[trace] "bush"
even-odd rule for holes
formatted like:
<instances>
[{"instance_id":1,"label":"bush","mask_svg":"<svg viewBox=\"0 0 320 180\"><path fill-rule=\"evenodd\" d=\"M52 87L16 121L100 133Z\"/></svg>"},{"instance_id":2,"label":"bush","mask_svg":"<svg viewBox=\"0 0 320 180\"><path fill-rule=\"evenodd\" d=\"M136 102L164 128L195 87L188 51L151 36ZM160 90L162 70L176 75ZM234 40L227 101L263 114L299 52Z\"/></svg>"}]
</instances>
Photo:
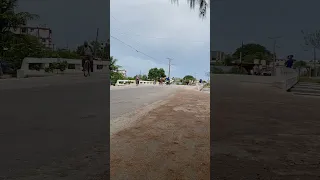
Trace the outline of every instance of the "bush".
<instances>
[{"instance_id":1,"label":"bush","mask_svg":"<svg viewBox=\"0 0 320 180\"><path fill-rule=\"evenodd\" d=\"M55 71L53 70L60 70L56 72L58 73L59 71L63 72L67 69L68 65L68 62L66 61L62 61L64 62L60 62L56 63L56 62L49 64L49 67L47 67L43 70L45 70L45 72L52 73Z\"/></svg>"},{"instance_id":2,"label":"bush","mask_svg":"<svg viewBox=\"0 0 320 180\"><path fill-rule=\"evenodd\" d=\"M232 74L248 74L248 73L246 69L242 67L235 66L233 67L232 68L230 72Z\"/></svg>"},{"instance_id":3,"label":"bush","mask_svg":"<svg viewBox=\"0 0 320 180\"><path fill-rule=\"evenodd\" d=\"M224 74L224 72L221 68L213 67L212 73L215 74Z\"/></svg>"}]
</instances>

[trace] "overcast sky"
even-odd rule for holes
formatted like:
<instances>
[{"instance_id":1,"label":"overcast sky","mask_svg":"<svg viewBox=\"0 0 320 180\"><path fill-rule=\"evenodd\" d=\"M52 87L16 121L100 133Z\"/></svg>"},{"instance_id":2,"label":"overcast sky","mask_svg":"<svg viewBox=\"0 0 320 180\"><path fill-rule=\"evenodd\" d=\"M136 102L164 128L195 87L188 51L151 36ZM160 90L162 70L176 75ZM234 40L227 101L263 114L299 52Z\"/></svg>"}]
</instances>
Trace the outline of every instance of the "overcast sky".
<instances>
[{"instance_id":1,"label":"overcast sky","mask_svg":"<svg viewBox=\"0 0 320 180\"><path fill-rule=\"evenodd\" d=\"M278 39L278 45L277 52L280 56L285 57L290 54L294 54L296 59L312 59L312 51L304 51L301 45L304 42L301 30L309 31L320 30L319 16L320 14L319 10L320 4L320 0L294 0L290 1L272 0L265 1L259 0L219 0L211 2L211 42L212 40L211 49L224 51L227 52L234 52L235 49L240 46L242 40L246 43L254 42L263 44L270 50L272 51L272 41L267 37L282 36L282 38Z\"/></svg>"},{"instance_id":2,"label":"overcast sky","mask_svg":"<svg viewBox=\"0 0 320 180\"><path fill-rule=\"evenodd\" d=\"M140 73L147 74L149 69L155 67L161 67L165 69L166 73L168 72L168 58L172 58L171 77L183 77L188 74L202 78L206 78L205 73L209 71L210 51L210 20L209 13L206 19L199 18L197 10L190 10L186 0L181 0L179 6L171 4L169 0L136 0L132 1L124 0L111 0L111 35L119 39L111 38L111 55L118 59L120 64L127 70L130 77ZM142 52L140 53L119 41L120 40Z\"/></svg>"}]
</instances>

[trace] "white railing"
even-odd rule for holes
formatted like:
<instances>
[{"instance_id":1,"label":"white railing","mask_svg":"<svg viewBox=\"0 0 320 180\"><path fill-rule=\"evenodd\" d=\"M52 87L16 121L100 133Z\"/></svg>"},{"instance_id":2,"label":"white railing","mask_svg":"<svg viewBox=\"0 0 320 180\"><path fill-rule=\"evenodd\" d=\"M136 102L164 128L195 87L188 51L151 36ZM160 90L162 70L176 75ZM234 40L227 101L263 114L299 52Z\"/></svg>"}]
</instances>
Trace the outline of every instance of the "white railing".
<instances>
[{"instance_id":1,"label":"white railing","mask_svg":"<svg viewBox=\"0 0 320 180\"><path fill-rule=\"evenodd\" d=\"M282 85L281 85L283 89L287 91L288 90L294 86L294 85L298 83L298 79L299 77L298 73L295 69L284 67L276 67L276 74L275 74L278 80Z\"/></svg>"},{"instance_id":2,"label":"white railing","mask_svg":"<svg viewBox=\"0 0 320 180\"><path fill-rule=\"evenodd\" d=\"M49 76L58 73L69 74L73 74L82 73L82 63L81 59L74 59L54 58L38 58L26 57L22 62L21 68L17 71L17 77L20 78L28 77L33 76ZM46 73L45 68L51 66L49 65L53 63L64 62L65 60L68 64L68 67L62 72L58 72L58 71L54 73L47 72ZM96 72L104 72L104 73L108 72L109 61L102 61L94 60L93 63L93 71ZM39 69L35 70L34 69L30 69L30 65L33 65L36 64L40 66Z\"/></svg>"},{"instance_id":3,"label":"white railing","mask_svg":"<svg viewBox=\"0 0 320 180\"><path fill-rule=\"evenodd\" d=\"M114 85L118 86L131 85L135 85L135 82L137 81L133 80L117 80L116 84ZM142 85L153 85L154 83L154 81L139 81L139 84ZM155 83L158 84L158 83L159 82Z\"/></svg>"}]
</instances>

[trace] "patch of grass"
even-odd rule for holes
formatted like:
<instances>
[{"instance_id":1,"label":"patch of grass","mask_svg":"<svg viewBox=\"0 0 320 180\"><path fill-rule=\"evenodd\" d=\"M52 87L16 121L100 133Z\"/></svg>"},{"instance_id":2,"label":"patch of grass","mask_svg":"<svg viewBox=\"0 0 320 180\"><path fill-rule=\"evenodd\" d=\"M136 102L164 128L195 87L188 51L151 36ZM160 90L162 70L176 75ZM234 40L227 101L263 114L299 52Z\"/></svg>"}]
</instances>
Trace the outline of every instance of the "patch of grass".
<instances>
[{"instance_id":1,"label":"patch of grass","mask_svg":"<svg viewBox=\"0 0 320 180\"><path fill-rule=\"evenodd\" d=\"M318 79L307 77L300 77L299 82L307 82L316 83L320 83L320 77L319 79L317 78Z\"/></svg>"}]
</instances>

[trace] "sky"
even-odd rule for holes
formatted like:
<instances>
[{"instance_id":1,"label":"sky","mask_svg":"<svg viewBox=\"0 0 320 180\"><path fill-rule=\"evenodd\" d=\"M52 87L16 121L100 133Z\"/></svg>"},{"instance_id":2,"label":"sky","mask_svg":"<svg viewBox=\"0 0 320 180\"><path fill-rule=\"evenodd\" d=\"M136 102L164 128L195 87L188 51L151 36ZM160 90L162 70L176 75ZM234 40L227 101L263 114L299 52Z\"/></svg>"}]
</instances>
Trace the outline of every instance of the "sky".
<instances>
[{"instance_id":1,"label":"sky","mask_svg":"<svg viewBox=\"0 0 320 180\"><path fill-rule=\"evenodd\" d=\"M311 48L303 47L304 42L301 30L308 32L312 32L320 29L319 17L320 13L319 9L320 5L320 0L301 0L290 1L270 0L266 1L248 0L217 0L211 2L211 30L210 34L211 42L211 49L227 52L234 52L237 47L241 46L241 40L245 43L258 43L263 45L271 51L273 50L273 41L267 37L282 37L277 40L277 45L276 52L279 57L285 57L290 54L294 55L295 59L304 60L309 60L313 58L312 52ZM320 56L319 51L317 53L319 58Z\"/></svg>"},{"instance_id":2,"label":"sky","mask_svg":"<svg viewBox=\"0 0 320 180\"><path fill-rule=\"evenodd\" d=\"M111 0L111 22L111 55L118 59L120 65L127 70L127 75L132 76L139 74L148 74L149 69L156 67L163 68L168 75L169 63L168 58L172 59L172 63L170 77L178 77L182 78L186 75L192 75L198 78L206 79L206 72L209 72L210 50L210 19L209 12L207 18L203 19L199 18L197 9L191 11L186 0L181 0L179 5L173 5L170 0L136 0L132 1L124 0Z\"/></svg>"}]
</instances>

